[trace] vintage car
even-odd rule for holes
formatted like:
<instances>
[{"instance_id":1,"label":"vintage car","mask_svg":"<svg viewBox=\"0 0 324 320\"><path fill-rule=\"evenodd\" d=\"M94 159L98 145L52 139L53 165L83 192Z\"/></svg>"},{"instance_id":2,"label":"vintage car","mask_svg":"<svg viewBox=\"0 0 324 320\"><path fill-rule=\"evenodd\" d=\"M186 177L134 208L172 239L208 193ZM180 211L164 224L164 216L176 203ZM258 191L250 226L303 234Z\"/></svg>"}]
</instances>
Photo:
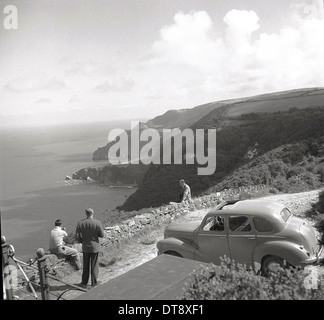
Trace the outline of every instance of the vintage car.
<instances>
[{"instance_id":1,"label":"vintage car","mask_svg":"<svg viewBox=\"0 0 324 320\"><path fill-rule=\"evenodd\" d=\"M165 230L164 239L157 243L158 254L168 254L209 263L220 264L220 259L224 255L257 271L261 271L265 275L277 271L281 268L291 266L304 266L315 264L324 258L324 249L318 245L315 230L307 222L295 216L283 205L275 202L262 200L243 200L226 202L217 206L208 213L201 222L169 225Z\"/></svg>"}]
</instances>

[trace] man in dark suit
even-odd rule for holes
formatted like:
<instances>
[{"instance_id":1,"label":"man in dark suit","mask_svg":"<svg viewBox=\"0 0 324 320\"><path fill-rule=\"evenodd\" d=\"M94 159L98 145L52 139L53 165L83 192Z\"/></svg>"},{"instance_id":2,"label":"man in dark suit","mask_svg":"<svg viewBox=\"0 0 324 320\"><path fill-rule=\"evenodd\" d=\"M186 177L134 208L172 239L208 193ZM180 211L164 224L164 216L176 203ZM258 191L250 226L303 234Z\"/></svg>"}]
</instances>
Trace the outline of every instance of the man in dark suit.
<instances>
[{"instance_id":1,"label":"man in dark suit","mask_svg":"<svg viewBox=\"0 0 324 320\"><path fill-rule=\"evenodd\" d=\"M91 269L91 285L96 286L98 282L97 281L99 270L99 255L100 249L99 238L104 237L104 231L101 222L98 220L94 219L94 211L90 208L85 209L86 218L78 222L76 230L76 238L79 243L82 243L83 261L83 268L82 281L80 285L87 286L89 278L90 271Z\"/></svg>"}]
</instances>

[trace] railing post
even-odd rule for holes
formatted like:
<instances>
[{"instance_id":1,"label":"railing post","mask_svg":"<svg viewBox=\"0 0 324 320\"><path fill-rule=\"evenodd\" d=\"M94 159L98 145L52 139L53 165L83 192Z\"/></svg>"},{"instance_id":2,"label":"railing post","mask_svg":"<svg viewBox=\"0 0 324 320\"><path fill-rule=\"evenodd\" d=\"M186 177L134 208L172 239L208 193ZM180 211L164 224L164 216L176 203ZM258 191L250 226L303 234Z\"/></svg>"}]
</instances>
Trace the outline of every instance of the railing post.
<instances>
[{"instance_id":1,"label":"railing post","mask_svg":"<svg viewBox=\"0 0 324 320\"><path fill-rule=\"evenodd\" d=\"M38 258L38 267L40 282L41 292L42 300L49 300L49 290L48 279L46 275L47 270L47 264L46 262L47 258L46 258L44 249L40 248L36 251L36 254Z\"/></svg>"},{"instance_id":2,"label":"railing post","mask_svg":"<svg viewBox=\"0 0 324 320\"><path fill-rule=\"evenodd\" d=\"M2 269L3 281L5 289L6 300L13 300L13 288L12 286L7 279L10 277L10 268L8 268L9 264L9 245L6 241L6 238L3 236L1 236L2 257Z\"/></svg>"}]
</instances>

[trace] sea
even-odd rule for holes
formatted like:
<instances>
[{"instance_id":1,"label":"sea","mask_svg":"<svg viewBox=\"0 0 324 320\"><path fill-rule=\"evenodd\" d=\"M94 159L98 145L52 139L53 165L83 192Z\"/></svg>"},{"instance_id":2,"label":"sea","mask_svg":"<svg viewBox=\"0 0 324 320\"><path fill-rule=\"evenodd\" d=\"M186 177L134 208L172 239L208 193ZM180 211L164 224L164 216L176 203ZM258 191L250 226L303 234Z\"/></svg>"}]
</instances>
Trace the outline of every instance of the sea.
<instances>
[{"instance_id":1,"label":"sea","mask_svg":"<svg viewBox=\"0 0 324 320\"><path fill-rule=\"evenodd\" d=\"M56 219L61 219L68 232L74 232L78 220L83 219L85 215L85 208L90 207L94 209L96 218L102 219L106 211L113 209L124 202L136 189L127 187L108 187L89 181L65 180L66 176L72 176L73 172L85 167L103 165L104 162L92 162L92 154L98 147L106 145L109 131L114 128L129 128L128 122L124 121L116 122L111 123L107 122L31 128L19 128L1 129L0 138L0 197L1 219L1 235L5 236L8 242L14 246L17 258L24 260L34 257L38 248L48 249L49 235Z\"/></svg>"}]
</instances>

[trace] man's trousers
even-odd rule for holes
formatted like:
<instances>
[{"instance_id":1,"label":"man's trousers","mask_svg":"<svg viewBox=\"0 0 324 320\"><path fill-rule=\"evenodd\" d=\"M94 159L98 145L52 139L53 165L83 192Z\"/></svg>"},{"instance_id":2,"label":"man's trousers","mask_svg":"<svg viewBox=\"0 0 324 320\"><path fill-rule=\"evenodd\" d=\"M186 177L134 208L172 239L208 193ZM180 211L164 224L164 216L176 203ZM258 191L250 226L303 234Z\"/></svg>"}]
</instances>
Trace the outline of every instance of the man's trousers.
<instances>
[{"instance_id":1,"label":"man's trousers","mask_svg":"<svg viewBox=\"0 0 324 320\"><path fill-rule=\"evenodd\" d=\"M83 253L83 265L82 282L83 286L88 284L89 277L91 273L91 285L93 286L97 285L97 281L99 270L99 253Z\"/></svg>"}]
</instances>

